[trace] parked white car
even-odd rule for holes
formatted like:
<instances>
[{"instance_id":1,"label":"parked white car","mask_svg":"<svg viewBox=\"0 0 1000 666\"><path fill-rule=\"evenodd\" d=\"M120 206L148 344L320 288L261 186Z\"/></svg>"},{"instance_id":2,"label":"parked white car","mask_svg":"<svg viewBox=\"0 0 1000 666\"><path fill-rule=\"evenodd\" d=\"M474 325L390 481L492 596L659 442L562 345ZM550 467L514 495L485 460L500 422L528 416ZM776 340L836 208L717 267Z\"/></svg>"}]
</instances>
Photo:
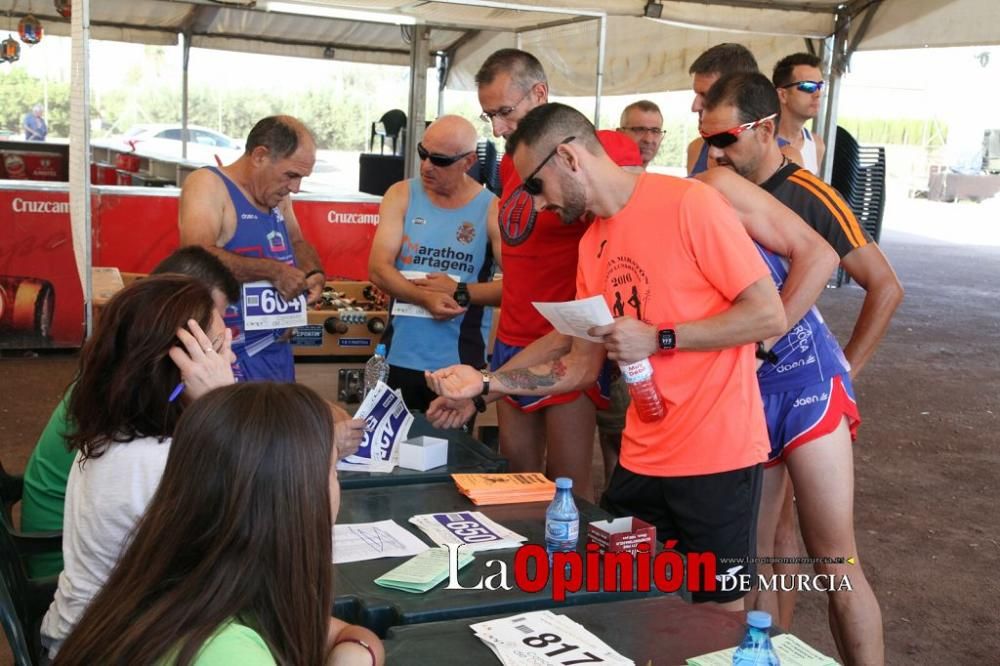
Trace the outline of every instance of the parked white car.
<instances>
[{"instance_id":1,"label":"parked white car","mask_svg":"<svg viewBox=\"0 0 1000 666\"><path fill-rule=\"evenodd\" d=\"M134 126L118 138L122 142L133 147L138 154L180 159L181 154L183 130L180 124L143 124ZM188 125L187 160L215 165L217 156L224 165L234 161L243 153L243 142L207 128L193 125Z\"/></svg>"}]
</instances>

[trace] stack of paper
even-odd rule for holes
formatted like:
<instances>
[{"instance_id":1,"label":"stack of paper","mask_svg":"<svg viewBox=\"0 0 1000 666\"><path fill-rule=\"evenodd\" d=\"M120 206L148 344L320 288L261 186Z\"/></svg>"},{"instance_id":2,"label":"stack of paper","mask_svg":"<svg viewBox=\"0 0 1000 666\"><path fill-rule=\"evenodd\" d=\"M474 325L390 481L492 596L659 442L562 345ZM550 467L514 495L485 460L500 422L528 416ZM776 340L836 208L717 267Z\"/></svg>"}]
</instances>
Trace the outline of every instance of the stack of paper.
<instances>
[{"instance_id":1,"label":"stack of paper","mask_svg":"<svg viewBox=\"0 0 1000 666\"><path fill-rule=\"evenodd\" d=\"M527 502L551 501L555 493L555 484L540 473L519 473L517 474L452 474L459 491L468 497L477 505L488 505Z\"/></svg>"},{"instance_id":2,"label":"stack of paper","mask_svg":"<svg viewBox=\"0 0 1000 666\"><path fill-rule=\"evenodd\" d=\"M365 434L357 452L337 463L337 469L342 471L391 472L398 463L399 453L399 444L407 438L413 419L405 404L399 391L394 391L381 382L367 395L355 414L355 418L364 420L366 424Z\"/></svg>"},{"instance_id":3,"label":"stack of paper","mask_svg":"<svg viewBox=\"0 0 1000 666\"><path fill-rule=\"evenodd\" d=\"M617 653L582 625L562 615L557 615L549 611L538 611L501 619L487 621L471 625L471 629L488 646L505 666L553 666L567 664L599 663L613 665L633 665L634 662Z\"/></svg>"},{"instance_id":4,"label":"stack of paper","mask_svg":"<svg viewBox=\"0 0 1000 666\"><path fill-rule=\"evenodd\" d=\"M432 548L421 553L376 579L375 583L383 587L414 593L425 593L449 577L450 573L449 564L449 551L445 548ZM457 569L463 568L474 560L474 556L470 553L459 551L457 558Z\"/></svg>"},{"instance_id":5,"label":"stack of paper","mask_svg":"<svg viewBox=\"0 0 1000 666\"><path fill-rule=\"evenodd\" d=\"M419 528L441 547L451 544L462 546L459 552L471 552L518 547L527 539L492 520L480 512L455 512L417 515L410 518L410 522Z\"/></svg>"},{"instance_id":6,"label":"stack of paper","mask_svg":"<svg viewBox=\"0 0 1000 666\"><path fill-rule=\"evenodd\" d=\"M831 658L824 655L791 634L782 634L771 639L780 661L781 666L837 666L838 662ZM733 662L733 656L737 647L719 651L686 660L689 666L730 666Z\"/></svg>"}]
</instances>

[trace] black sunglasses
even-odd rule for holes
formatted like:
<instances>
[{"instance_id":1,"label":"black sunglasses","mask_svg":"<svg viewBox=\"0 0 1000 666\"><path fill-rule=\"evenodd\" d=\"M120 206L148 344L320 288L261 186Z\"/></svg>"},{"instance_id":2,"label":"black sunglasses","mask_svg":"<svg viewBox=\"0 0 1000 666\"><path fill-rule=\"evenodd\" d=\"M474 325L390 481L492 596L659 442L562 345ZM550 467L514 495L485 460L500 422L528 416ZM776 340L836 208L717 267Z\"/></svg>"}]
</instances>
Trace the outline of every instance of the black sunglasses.
<instances>
[{"instance_id":1,"label":"black sunglasses","mask_svg":"<svg viewBox=\"0 0 1000 666\"><path fill-rule=\"evenodd\" d=\"M418 156L422 162L429 159L432 165L439 167L448 167L475 151L469 151L457 155L449 156L428 152L422 143L417 143L417 150Z\"/></svg>"},{"instance_id":2,"label":"black sunglasses","mask_svg":"<svg viewBox=\"0 0 1000 666\"><path fill-rule=\"evenodd\" d=\"M557 144L544 159L531 173L523 182L523 188L529 195L536 196L540 195L543 189L543 182L536 175L557 152L559 147L573 141L576 136L571 136L566 138Z\"/></svg>"}]
</instances>

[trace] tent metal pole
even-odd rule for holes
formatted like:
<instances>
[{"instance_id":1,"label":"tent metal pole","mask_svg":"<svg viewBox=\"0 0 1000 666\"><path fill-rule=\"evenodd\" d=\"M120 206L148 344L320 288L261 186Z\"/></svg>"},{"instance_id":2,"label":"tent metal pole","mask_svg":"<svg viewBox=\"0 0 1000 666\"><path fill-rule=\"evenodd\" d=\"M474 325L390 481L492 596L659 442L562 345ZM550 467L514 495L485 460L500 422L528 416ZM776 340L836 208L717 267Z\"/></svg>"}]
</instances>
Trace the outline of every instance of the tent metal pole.
<instances>
[{"instance_id":1,"label":"tent metal pole","mask_svg":"<svg viewBox=\"0 0 1000 666\"><path fill-rule=\"evenodd\" d=\"M71 18L71 63L70 136L69 193L71 236L84 298L84 338L88 338L93 328L92 235L90 160L90 126L89 33L90 25L89 0L73 0Z\"/></svg>"},{"instance_id":2,"label":"tent metal pole","mask_svg":"<svg viewBox=\"0 0 1000 666\"><path fill-rule=\"evenodd\" d=\"M595 128L600 129L600 110L603 87L604 67L606 50L607 30L607 17L602 15L599 19L598 42L598 50L596 68L595 101L595 108L593 121Z\"/></svg>"},{"instance_id":3,"label":"tent metal pole","mask_svg":"<svg viewBox=\"0 0 1000 666\"><path fill-rule=\"evenodd\" d=\"M824 160L820 166L821 178L827 182L831 179L836 138L837 115L842 78L847 68L848 56L847 49L851 17L847 12L837 12L834 33L827 41L832 44L829 54L828 84L822 123L816 128L822 137L825 144Z\"/></svg>"},{"instance_id":4,"label":"tent metal pole","mask_svg":"<svg viewBox=\"0 0 1000 666\"><path fill-rule=\"evenodd\" d=\"M187 159L188 135L189 113L189 64L191 40L191 33L189 30L181 33L182 45L182 98L181 121L182 126L181 139L181 155L182 159Z\"/></svg>"},{"instance_id":5,"label":"tent metal pole","mask_svg":"<svg viewBox=\"0 0 1000 666\"><path fill-rule=\"evenodd\" d=\"M413 36L411 42L410 65L410 81L408 119L405 138L403 142L404 168L404 176L408 179L419 173L419 164L416 148L417 143L421 141L425 126L427 73L430 62L430 28L424 25L413 26Z\"/></svg>"}]
</instances>

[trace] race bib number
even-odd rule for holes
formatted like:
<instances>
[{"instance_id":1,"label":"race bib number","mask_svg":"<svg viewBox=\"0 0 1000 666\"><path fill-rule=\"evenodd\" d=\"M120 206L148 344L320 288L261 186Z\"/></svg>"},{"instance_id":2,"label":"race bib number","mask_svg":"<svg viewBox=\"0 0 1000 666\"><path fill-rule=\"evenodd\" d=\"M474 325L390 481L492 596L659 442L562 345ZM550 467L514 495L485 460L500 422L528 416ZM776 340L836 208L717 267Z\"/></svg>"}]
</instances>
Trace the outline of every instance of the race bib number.
<instances>
[{"instance_id":1,"label":"race bib number","mask_svg":"<svg viewBox=\"0 0 1000 666\"><path fill-rule=\"evenodd\" d=\"M307 308L305 294L301 295L287 302L272 284L266 281L258 281L244 284L242 288L242 298L244 322L244 329L250 331L291 328L307 325Z\"/></svg>"}]
</instances>

